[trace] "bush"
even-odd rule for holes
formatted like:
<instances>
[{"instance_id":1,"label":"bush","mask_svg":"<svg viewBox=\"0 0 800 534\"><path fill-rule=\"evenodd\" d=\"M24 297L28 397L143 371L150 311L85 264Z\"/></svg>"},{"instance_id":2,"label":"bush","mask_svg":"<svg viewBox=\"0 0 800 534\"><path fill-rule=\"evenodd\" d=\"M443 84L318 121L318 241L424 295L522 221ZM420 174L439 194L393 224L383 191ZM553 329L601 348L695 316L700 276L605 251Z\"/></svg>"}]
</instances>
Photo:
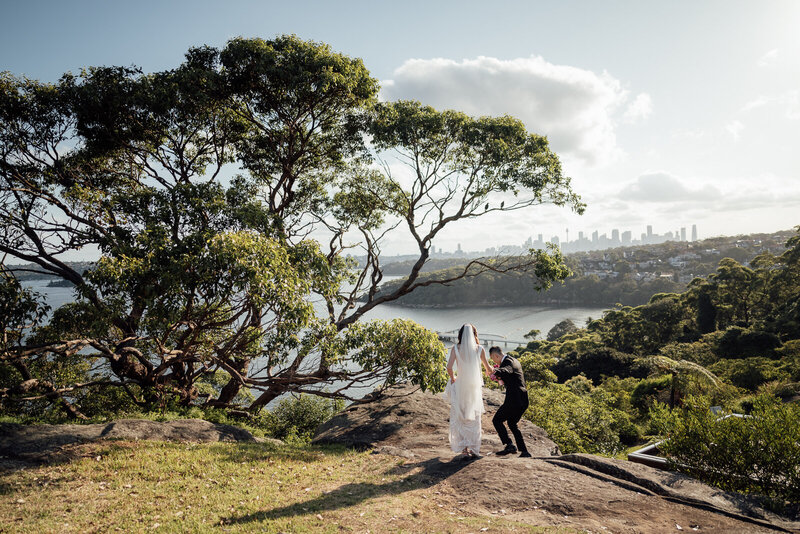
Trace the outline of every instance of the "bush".
<instances>
[{"instance_id":1,"label":"bush","mask_svg":"<svg viewBox=\"0 0 800 534\"><path fill-rule=\"evenodd\" d=\"M541 385L558 381L557 377L550 368L556 363L556 359L552 357L536 352L525 352L518 358L522 368L526 383L530 385Z\"/></svg>"},{"instance_id":2,"label":"bush","mask_svg":"<svg viewBox=\"0 0 800 534\"><path fill-rule=\"evenodd\" d=\"M559 382L563 382L575 376L582 374L591 380L596 385L600 383L603 378L611 376L616 376L621 378L630 377L644 378L648 372L647 368L636 363L633 355L620 352L610 348L605 347L591 349L585 352L574 351L567 354L552 366L552 370L558 377Z\"/></svg>"},{"instance_id":3,"label":"bush","mask_svg":"<svg viewBox=\"0 0 800 534\"><path fill-rule=\"evenodd\" d=\"M591 453L609 455L614 455L625 449L624 443L634 443L639 437L638 430L625 413L610 406L613 400L608 394L599 389L594 389L590 393L578 394L561 384L550 385L529 390L530 405L525 417L548 432L551 439L558 444L563 453Z\"/></svg>"},{"instance_id":4,"label":"bush","mask_svg":"<svg viewBox=\"0 0 800 534\"><path fill-rule=\"evenodd\" d=\"M751 358L732 360L721 360L709 367L714 374L736 386L751 391L756 391L761 385L771 381L780 380L787 380L791 378L788 372L781 369L781 362L762 357L751 357Z\"/></svg>"},{"instance_id":5,"label":"bush","mask_svg":"<svg viewBox=\"0 0 800 534\"><path fill-rule=\"evenodd\" d=\"M297 397L292 397L281 400L273 410L262 414L262 425L268 434L275 438L290 441L309 442L319 426L344 408L344 401L340 399L333 400L311 395L301 395Z\"/></svg>"},{"instance_id":6,"label":"bush","mask_svg":"<svg viewBox=\"0 0 800 534\"><path fill-rule=\"evenodd\" d=\"M558 323L551 328L548 332L546 336L547 341L554 341L559 339L564 335L578 331L578 329L574 322L571 319L567 318Z\"/></svg>"},{"instance_id":7,"label":"bush","mask_svg":"<svg viewBox=\"0 0 800 534\"><path fill-rule=\"evenodd\" d=\"M772 396L762 395L756 399L750 416L720 418L709 411L710 403L707 398L691 398L686 401L684 409L669 410L665 407L654 407L653 416L665 440L659 447L673 467L706 482L726 490L760 494L769 498L779 507L800 501L800 404L783 404Z\"/></svg>"},{"instance_id":8,"label":"bush","mask_svg":"<svg viewBox=\"0 0 800 534\"><path fill-rule=\"evenodd\" d=\"M725 358L741 358L761 356L772 357L776 357L776 350L781 344L780 339L774 334L766 332L746 329L738 326L734 326L727 329L719 340L717 348L718 355Z\"/></svg>"},{"instance_id":9,"label":"bush","mask_svg":"<svg viewBox=\"0 0 800 534\"><path fill-rule=\"evenodd\" d=\"M649 407L656 401L667 404L669 400L672 381L672 376L668 374L662 376L645 379L638 383L631 393L631 404L643 415L647 414Z\"/></svg>"}]
</instances>

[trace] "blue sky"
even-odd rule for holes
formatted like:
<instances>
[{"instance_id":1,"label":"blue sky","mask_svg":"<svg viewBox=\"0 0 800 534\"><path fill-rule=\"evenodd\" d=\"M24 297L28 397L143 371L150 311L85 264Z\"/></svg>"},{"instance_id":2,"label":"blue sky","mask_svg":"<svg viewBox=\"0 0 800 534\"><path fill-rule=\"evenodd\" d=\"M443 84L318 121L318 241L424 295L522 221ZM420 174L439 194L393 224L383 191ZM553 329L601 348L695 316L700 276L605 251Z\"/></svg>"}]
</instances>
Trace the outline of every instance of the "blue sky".
<instances>
[{"instance_id":1,"label":"blue sky","mask_svg":"<svg viewBox=\"0 0 800 534\"><path fill-rule=\"evenodd\" d=\"M382 81L384 99L413 98L440 108L457 108L476 115L509 113L522 119L532 131L547 135L590 208L582 218L561 210L539 209L455 229L436 244L450 250L468 234L475 250L501 242L520 243L531 234L560 235L617 228L639 234L650 223L658 234L697 223L700 237L788 229L800 222L800 1L637 1L355 2L140 1L136 3L101 1L2 1L0 69L47 81L89 65L139 65L148 72L176 67L189 47L204 44L220 46L233 36L271 37L285 32L331 44L335 50L363 58L373 75ZM404 252L406 245L400 240L390 244L390 251Z\"/></svg>"}]
</instances>

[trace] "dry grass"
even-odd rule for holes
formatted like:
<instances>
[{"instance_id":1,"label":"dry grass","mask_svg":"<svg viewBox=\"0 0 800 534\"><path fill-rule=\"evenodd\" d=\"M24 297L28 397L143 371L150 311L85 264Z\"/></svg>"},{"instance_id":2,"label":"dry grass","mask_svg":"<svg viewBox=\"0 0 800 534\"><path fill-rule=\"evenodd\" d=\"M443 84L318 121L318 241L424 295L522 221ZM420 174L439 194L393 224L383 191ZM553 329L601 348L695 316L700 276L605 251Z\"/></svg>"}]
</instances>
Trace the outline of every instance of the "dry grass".
<instances>
[{"instance_id":1,"label":"dry grass","mask_svg":"<svg viewBox=\"0 0 800 534\"><path fill-rule=\"evenodd\" d=\"M232 443L197 444L149 442L105 442L78 446L58 462L26 469L9 467L0 471L0 532L351 532L564 532L568 530L537 528L463 508L455 497L442 494L415 466L397 458L336 448L302 447Z\"/></svg>"}]
</instances>

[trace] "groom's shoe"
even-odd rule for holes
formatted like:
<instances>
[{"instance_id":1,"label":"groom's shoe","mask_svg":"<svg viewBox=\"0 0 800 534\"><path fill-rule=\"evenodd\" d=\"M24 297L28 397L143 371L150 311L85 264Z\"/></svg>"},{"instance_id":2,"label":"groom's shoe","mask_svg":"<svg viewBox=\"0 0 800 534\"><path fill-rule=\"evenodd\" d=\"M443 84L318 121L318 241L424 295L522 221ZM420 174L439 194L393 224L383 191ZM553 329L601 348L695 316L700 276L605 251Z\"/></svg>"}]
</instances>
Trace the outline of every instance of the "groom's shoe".
<instances>
[{"instance_id":1,"label":"groom's shoe","mask_svg":"<svg viewBox=\"0 0 800 534\"><path fill-rule=\"evenodd\" d=\"M508 444L504 449L495 453L498 456L504 456L509 454L513 454L517 452L517 448L512 444Z\"/></svg>"},{"instance_id":2,"label":"groom's shoe","mask_svg":"<svg viewBox=\"0 0 800 534\"><path fill-rule=\"evenodd\" d=\"M530 453L527 451L522 451L522 452L519 457L522 458L528 458L532 457Z\"/></svg>"}]
</instances>

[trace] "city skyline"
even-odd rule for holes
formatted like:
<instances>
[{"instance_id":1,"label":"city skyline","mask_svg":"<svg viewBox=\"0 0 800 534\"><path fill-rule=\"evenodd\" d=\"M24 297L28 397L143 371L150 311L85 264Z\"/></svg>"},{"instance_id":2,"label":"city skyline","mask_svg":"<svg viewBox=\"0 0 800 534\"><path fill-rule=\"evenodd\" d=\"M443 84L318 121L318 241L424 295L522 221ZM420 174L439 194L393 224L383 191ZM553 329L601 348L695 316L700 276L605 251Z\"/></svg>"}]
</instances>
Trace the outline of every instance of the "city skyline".
<instances>
[{"instance_id":1,"label":"city skyline","mask_svg":"<svg viewBox=\"0 0 800 534\"><path fill-rule=\"evenodd\" d=\"M466 257L471 255L480 254L489 256L498 255L524 253L530 249L544 249L548 243L556 244L565 253L601 250L619 247L647 245L664 243L669 241L684 242L693 242L699 240L697 225L693 224L689 235L685 226L660 234L653 232L653 225L646 225L645 232L641 233L638 239L634 237L632 230L625 230L621 232L618 228L611 229L611 238L605 233L600 234L598 230L592 231L589 238L584 231L578 231L578 238L571 241L566 240L562 241L559 236L550 236L547 240L544 233L536 233L536 239L531 235L520 245L507 244L491 246L481 250L464 250L461 243L457 243L455 249L451 252L447 251L441 246L432 246L431 257ZM565 235L569 236L569 229L565 229Z\"/></svg>"}]
</instances>

